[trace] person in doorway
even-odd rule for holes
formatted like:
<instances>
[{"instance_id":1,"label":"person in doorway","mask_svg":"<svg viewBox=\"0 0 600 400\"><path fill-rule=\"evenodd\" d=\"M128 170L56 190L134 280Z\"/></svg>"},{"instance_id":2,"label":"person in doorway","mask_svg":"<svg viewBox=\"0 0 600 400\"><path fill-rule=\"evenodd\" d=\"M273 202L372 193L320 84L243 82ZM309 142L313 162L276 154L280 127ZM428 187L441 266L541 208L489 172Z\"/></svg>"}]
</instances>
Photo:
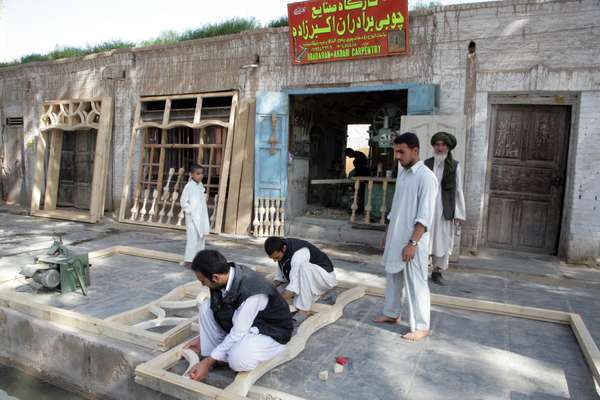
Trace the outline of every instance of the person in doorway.
<instances>
[{"instance_id":1,"label":"person in doorway","mask_svg":"<svg viewBox=\"0 0 600 400\"><path fill-rule=\"evenodd\" d=\"M351 148L346 148L344 152L345 156L349 158L353 158L353 163L354 169L349 173L349 177L353 177L370 176L370 172L368 164L368 160L367 156L363 153L359 151L354 150ZM365 188L366 186L364 182L360 182L358 194L357 205L357 214L363 214L365 205Z\"/></svg>"},{"instance_id":2,"label":"person in doorway","mask_svg":"<svg viewBox=\"0 0 600 400\"><path fill-rule=\"evenodd\" d=\"M434 152L434 156L424 161L425 165L434 172L440 184L436 200L433 223L430 230L432 272L431 276L432 282L443 285L442 272L448 269L449 258L453 250L456 227L465 221L465 202L462 181L462 174L460 165L452 156L452 151L456 146L457 142L455 136L447 132L440 131L433 135L431 142Z\"/></svg>"},{"instance_id":3,"label":"person in doorway","mask_svg":"<svg viewBox=\"0 0 600 400\"><path fill-rule=\"evenodd\" d=\"M205 189L202 183L203 171L201 167L195 163L190 166L190 178L183 191L180 202L182 208L185 214L186 236L186 244L183 265L188 268L190 267L195 255L205 248L205 241L204 237L210 233L210 223L206 198Z\"/></svg>"},{"instance_id":4,"label":"person in doorway","mask_svg":"<svg viewBox=\"0 0 600 400\"><path fill-rule=\"evenodd\" d=\"M203 358L200 362L191 368L189 374L190 378L200 381L206 378L217 362L228 364L230 368L237 372L253 370L260 363L271 359L280 353L291 338L293 329L292 317L288 305L277 290L260 274L244 266L228 262L222 254L215 250L203 250L196 255L192 264L192 269L199 281L210 290L210 298L199 304L199 336L188 347L199 353Z\"/></svg>"},{"instance_id":5,"label":"person in doorway","mask_svg":"<svg viewBox=\"0 0 600 400\"><path fill-rule=\"evenodd\" d=\"M283 292L283 298L290 302L293 298L293 305L301 313L299 319L309 315L312 304L316 301L326 292L334 287L337 283L333 265L328 256L314 245L304 240L292 238L268 237L264 244L265 251L270 258L277 262L279 267L275 282L276 288L288 283Z\"/></svg>"},{"instance_id":6,"label":"person in doorway","mask_svg":"<svg viewBox=\"0 0 600 400\"><path fill-rule=\"evenodd\" d=\"M397 179L391 211L388 217L389 223L386 233L383 261L386 272L385 304L383 314L375 319L375 323L399 323L403 299L408 300L409 310L410 332L402 336L405 340L418 341L428 336L430 321L430 293L428 285L429 231L433 221L434 209L438 186L436 176L420 161L419 154L420 147L418 137L413 133L404 133L394 139L394 156L401 166Z\"/></svg>"}]
</instances>

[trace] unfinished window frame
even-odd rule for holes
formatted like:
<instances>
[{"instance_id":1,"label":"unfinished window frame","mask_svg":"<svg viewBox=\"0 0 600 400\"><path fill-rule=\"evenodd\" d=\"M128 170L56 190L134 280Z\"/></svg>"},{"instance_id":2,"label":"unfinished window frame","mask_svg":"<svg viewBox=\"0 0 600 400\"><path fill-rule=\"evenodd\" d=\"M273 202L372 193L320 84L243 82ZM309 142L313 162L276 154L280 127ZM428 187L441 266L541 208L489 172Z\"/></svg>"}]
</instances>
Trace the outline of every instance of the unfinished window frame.
<instances>
[{"instance_id":1,"label":"unfinished window frame","mask_svg":"<svg viewBox=\"0 0 600 400\"><path fill-rule=\"evenodd\" d=\"M104 212L110 155L113 115L113 97L98 97L94 98L44 101L43 106L43 111L40 121L40 133L37 139L36 162L30 209L30 213L35 216L91 223L95 223L102 219ZM77 132L81 130L96 130L96 145L94 151L94 162L90 200L90 208L88 212L82 212L57 209L57 203L61 158L62 142L65 131ZM44 186L44 207L41 209L42 186ZM45 166L45 159L47 151L49 156L47 170ZM85 109L85 104L89 104L91 109ZM48 142L51 135L50 148L48 149ZM45 185L42 184L45 179Z\"/></svg>"},{"instance_id":2,"label":"unfinished window frame","mask_svg":"<svg viewBox=\"0 0 600 400\"><path fill-rule=\"evenodd\" d=\"M123 187L118 220L123 223L179 229L185 229L185 225L182 221L184 217L180 209L175 216L173 210L180 204L178 200L187 181L187 172L182 168L178 171L173 171L173 177L178 179L170 194L168 185L163 186L163 176L165 172L165 159L166 149L184 146L190 149L198 148L198 163L202 156L202 149L209 149L211 156L216 148L222 149L221 165L212 165L212 160L210 156L207 164L199 163L209 169L208 181L212 169L219 169L219 179L216 198L211 215L211 230L216 233L220 233L223 226L227 187L229 177L235 120L238 103L238 91L223 91L182 95L141 97L137 104L130 140L125 179ZM232 96L228 122L217 119L201 120L203 99ZM179 127L184 127L200 130L200 142L196 144L166 144L167 130ZM145 150L159 148L158 178L154 190L150 192L148 181L143 178ZM192 122L183 120L171 121L171 103L175 100L193 100L197 101ZM156 101L165 101L161 123L143 120L142 114L143 104ZM210 126L217 126L226 129L223 143L216 145L202 143L202 135ZM161 129L161 143L154 145L146 143L145 139L149 128ZM140 162L136 176L136 181L132 183L133 161L137 150L140 155ZM139 147L136 144L141 133L143 141ZM166 223L161 222L166 215ZM145 212L141 214L142 205ZM152 158L149 164L154 164ZM153 221L157 216L159 220Z\"/></svg>"}]
</instances>

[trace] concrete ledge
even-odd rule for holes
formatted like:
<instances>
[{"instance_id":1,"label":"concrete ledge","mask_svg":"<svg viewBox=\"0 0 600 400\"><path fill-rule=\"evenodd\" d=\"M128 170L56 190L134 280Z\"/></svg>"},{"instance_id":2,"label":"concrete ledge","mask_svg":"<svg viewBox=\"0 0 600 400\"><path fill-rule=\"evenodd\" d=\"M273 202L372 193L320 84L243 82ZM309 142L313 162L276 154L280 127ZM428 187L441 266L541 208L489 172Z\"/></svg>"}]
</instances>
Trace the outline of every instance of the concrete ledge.
<instances>
[{"instance_id":1,"label":"concrete ledge","mask_svg":"<svg viewBox=\"0 0 600 400\"><path fill-rule=\"evenodd\" d=\"M170 398L134 383L134 370L137 365L154 357L158 354L83 333L76 330L35 319L10 309L0 308L0 361L34 375L40 376L50 382L77 392L87 397L121 400L134 400L139 399L152 400L157 399L166 400Z\"/></svg>"}]
</instances>

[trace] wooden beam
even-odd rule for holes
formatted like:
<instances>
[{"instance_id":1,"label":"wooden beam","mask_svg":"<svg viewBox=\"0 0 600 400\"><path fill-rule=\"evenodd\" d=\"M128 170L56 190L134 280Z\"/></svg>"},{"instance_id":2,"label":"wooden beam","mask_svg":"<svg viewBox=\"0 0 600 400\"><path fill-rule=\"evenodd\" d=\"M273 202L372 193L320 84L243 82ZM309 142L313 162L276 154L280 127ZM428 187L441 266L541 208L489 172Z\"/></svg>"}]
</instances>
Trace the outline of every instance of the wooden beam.
<instances>
[{"instance_id":1,"label":"wooden beam","mask_svg":"<svg viewBox=\"0 0 600 400\"><path fill-rule=\"evenodd\" d=\"M90 213L90 218L92 222L97 222L103 217L107 183L108 166L110 159L111 147L110 149L113 118L113 101L112 97L104 97L101 101L101 105L99 125L97 133L92 182Z\"/></svg>"},{"instance_id":2,"label":"wooden beam","mask_svg":"<svg viewBox=\"0 0 600 400\"><path fill-rule=\"evenodd\" d=\"M227 186L229 175L231 157L233 138L233 128L235 124L235 118L237 106L237 94L233 94L229 120L229 126L227 131L226 144L223 156L222 165L220 171L221 173L219 181L218 197L218 201L216 213L216 220L214 229L215 233L221 233L222 230L224 209L227 196Z\"/></svg>"},{"instance_id":3,"label":"wooden beam","mask_svg":"<svg viewBox=\"0 0 600 400\"><path fill-rule=\"evenodd\" d=\"M49 218L56 219L67 220L79 222L90 223L96 223L91 218L89 213L85 212L66 210L53 210L40 210L30 213L37 217Z\"/></svg>"},{"instance_id":4,"label":"wooden beam","mask_svg":"<svg viewBox=\"0 0 600 400\"><path fill-rule=\"evenodd\" d=\"M138 102L136 106L133 126L131 131L127 161L121 199L118 222L125 222L125 215L128 205L129 191L130 193L131 178L133 163L135 152L135 144L138 130L137 126L139 123L141 111L141 102Z\"/></svg>"},{"instance_id":5,"label":"wooden beam","mask_svg":"<svg viewBox=\"0 0 600 400\"><path fill-rule=\"evenodd\" d=\"M229 234L234 234L236 229L236 224L240 192L240 188L244 158L246 137L248 132L249 104L249 100L242 100L238 109L234 130L229 183L229 188L227 192L227 197L225 217L225 221L223 231Z\"/></svg>"},{"instance_id":6,"label":"wooden beam","mask_svg":"<svg viewBox=\"0 0 600 400\"><path fill-rule=\"evenodd\" d=\"M571 318L571 327L581 348L588 365L597 383L600 384L600 351L595 343L582 318L577 314L570 314Z\"/></svg>"},{"instance_id":7,"label":"wooden beam","mask_svg":"<svg viewBox=\"0 0 600 400\"><path fill-rule=\"evenodd\" d=\"M31 202L30 210L32 214L40 209L40 205L42 189L42 183L44 179L44 170L45 156L47 145L46 133L40 132L36 140L36 160Z\"/></svg>"},{"instance_id":8,"label":"wooden beam","mask_svg":"<svg viewBox=\"0 0 600 400\"><path fill-rule=\"evenodd\" d=\"M254 194L254 173L255 141L256 100L252 98L249 102L248 131L246 137L246 142L244 154L244 162L243 162L239 201L237 214L235 235L248 235L251 229Z\"/></svg>"},{"instance_id":9,"label":"wooden beam","mask_svg":"<svg viewBox=\"0 0 600 400\"><path fill-rule=\"evenodd\" d=\"M52 130L51 133L50 149L49 156L46 183L44 198L44 210L55 210L56 208L58 192L60 167L61 161L63 138L64 134L63 131L57 130Z\"/></svg>"}]
</instances>

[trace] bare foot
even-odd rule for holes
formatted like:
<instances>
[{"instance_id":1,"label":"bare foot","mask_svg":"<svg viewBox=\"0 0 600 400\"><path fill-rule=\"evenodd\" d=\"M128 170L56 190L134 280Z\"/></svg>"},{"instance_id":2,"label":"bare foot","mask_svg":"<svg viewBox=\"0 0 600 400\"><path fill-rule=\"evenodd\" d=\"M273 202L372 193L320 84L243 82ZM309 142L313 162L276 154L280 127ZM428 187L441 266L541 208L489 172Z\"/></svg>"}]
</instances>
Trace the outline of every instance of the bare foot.
<instances>
[{"instance_id":1,"label":"bare foot","mask_svg":"<svg viewBox=\"0 0 600 400\"><path fill-rule=\"evenodd\" d=\"M423 330L416 330L418 331L410 332L402 336L403 339L414 342L419 341L423 339L429 335L429 331Z\"/></svg>"},{"instance_id":2,"label":"bare foot","mask_svg":"<svg viewBox=\"0 0 600 400\"><path fill-rule=\"evenodd\" d=\"M396 324L400 324L400 318L396 318L390 317L383 315L381 315L373 320L373 322L378 323L385 323Z\"/></svg>"}]
</instances>

